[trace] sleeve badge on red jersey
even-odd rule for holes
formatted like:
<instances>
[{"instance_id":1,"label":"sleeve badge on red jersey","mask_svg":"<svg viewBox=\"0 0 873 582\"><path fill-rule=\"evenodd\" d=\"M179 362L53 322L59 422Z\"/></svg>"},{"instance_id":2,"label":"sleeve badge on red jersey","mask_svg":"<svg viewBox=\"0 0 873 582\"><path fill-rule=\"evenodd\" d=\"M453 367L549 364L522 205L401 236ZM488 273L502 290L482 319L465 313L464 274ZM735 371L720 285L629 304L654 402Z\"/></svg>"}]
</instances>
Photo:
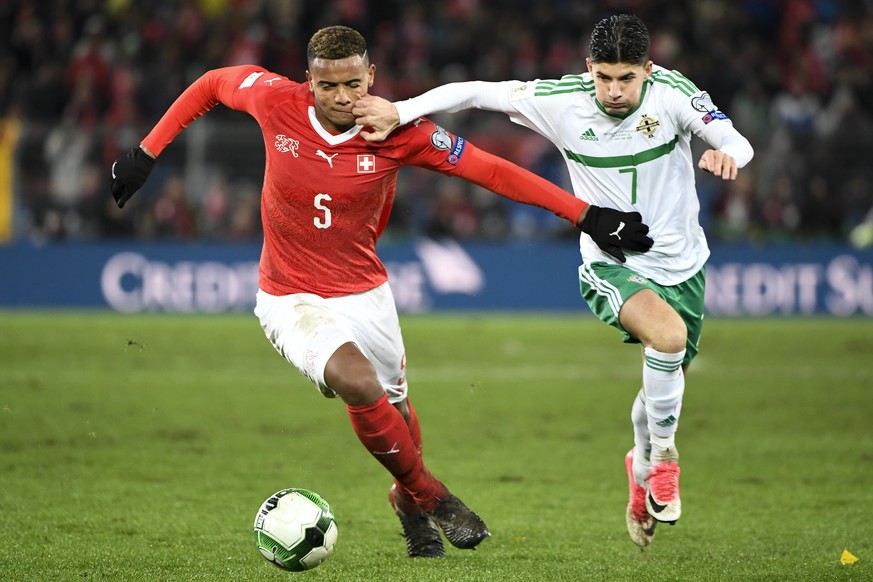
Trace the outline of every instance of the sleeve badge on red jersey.
<instances>
[{"instance_id":1,"label":"sleeve badge on red jersey","mask_svg":"<svg viewBox=\"0 0 873 582\"><path fill-rule=\"evenodd\" d=\"M376 156L373 154L357 154L357 173L375 173L376 169Z\"/></svg>"},{"instance_id":2,"label":"sleeve badge on red jersey","mask_svg":"<svg viewBox=\"0 0 873 582\"><path fill-rule=\"evenodd\" d=\"M457 136L452 150L445 160L452 165L457 165L465 149L466 141L463 137Z\"/></svg>"},{"instance_id":3,"label":"sleeve badge on red jersey","mask_svg":"<svg viewBox=\"0 0 873 582\"><path fill-rule=\"evenodd\" d=\"M452 146L452 139L446 130L435 124L435 130L431 136L431 141L434 147L441 150L449 150Z\"/></svg>"}]
</instances>

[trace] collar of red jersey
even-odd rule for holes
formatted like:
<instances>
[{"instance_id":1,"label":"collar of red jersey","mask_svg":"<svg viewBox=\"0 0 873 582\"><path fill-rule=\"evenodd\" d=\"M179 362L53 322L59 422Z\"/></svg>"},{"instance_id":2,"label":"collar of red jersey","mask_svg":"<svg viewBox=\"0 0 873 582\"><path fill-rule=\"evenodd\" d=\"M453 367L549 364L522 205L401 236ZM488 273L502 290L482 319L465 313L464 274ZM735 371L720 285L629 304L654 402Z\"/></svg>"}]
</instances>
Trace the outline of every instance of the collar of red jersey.
<instances>
[{"instance_id":1,"label":"collar of red jersey","mask_svg":"<svg viewBox=\"0 0 873 582\"><path fill-rule=\"evenodd\" d=\"M327 131L321 124L316 117L314 106L309 106L308 110L310 122L314 130L330 145L337 145L345 142L356 136L361 131L362 126L356 125L345 132L341 134L335 135Z\"/></svg>"}]
</instances>

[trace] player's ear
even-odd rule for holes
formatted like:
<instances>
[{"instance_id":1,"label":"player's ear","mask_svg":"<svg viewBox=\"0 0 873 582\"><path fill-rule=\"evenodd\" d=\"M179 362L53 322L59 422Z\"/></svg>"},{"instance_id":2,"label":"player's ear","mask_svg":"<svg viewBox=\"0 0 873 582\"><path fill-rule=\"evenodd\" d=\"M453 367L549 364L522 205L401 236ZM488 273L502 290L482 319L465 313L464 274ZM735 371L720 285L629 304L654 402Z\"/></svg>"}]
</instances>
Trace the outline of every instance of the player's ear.
<instances>
[{"instance_id":1,"label":"player's ear","mask_svg":"<svg viewBox=\"0 0 873 582\"><path fill-rule=\"evenodd\" d=\"M589 73L593 74L592 65L590 58L591 57L586 57L586 61L587 69Z\"/></svg>"},{"instance_id":2,"label":"player's ear","mask_svg":"<svg viewBox=\"0 0 873 582\"><path fill-rule=\"evenodd\" d=\"M653 62L652 60L648 60L645 66L645 70L646 78L648 78L651 74L653 66Z\"/></svg>"},{"instance_id":3,"label":"player's ear","mask_svg":"<svg viewBox=\"0 0 873 582\"><path fill-rule=\"evenodd\" d=\"M370 64L369 68L368 69L368 87L371 87L373 85L374 81L375 74L376 68L375 64Z\"/></svg>"},{"instance_id":4,"label":"player's ear","mask_svg":"<svg viewBox=\"0 0 873 582\"><path fill-rule=\"evenodd\" d=\"M309 70L306 70L306 79L309 86L310 91L314 93L314 85L313 81L312 76Z\"/></svg>"}]
</instances>

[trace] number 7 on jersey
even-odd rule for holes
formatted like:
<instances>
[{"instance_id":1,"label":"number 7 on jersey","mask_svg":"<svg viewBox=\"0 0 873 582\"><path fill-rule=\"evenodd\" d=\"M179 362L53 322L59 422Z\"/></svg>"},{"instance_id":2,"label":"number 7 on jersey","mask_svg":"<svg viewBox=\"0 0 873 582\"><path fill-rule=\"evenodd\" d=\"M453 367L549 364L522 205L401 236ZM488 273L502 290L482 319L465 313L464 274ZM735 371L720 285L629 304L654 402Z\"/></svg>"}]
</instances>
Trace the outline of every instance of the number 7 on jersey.
<instances>
[{"instance_id":1,"label":"number 7 on jersey","mask_svg":"<svg viewBox=\"0 0 873 582\"><path fill-rule=\"evenodd\" d=\"M631 204L636 204L637 198L637 170L633 167L628 168L624 168L619 170L619 174L631 173Z\"/></svg>"}]
</instances>

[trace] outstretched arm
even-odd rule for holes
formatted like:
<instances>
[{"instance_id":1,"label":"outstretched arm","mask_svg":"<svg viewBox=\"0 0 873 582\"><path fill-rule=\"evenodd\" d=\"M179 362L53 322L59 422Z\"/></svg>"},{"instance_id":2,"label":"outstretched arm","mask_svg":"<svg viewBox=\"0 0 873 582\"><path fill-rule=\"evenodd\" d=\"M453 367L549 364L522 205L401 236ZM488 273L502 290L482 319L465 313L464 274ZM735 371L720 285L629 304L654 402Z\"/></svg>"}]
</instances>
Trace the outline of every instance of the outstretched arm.
<instances>
[{"instance_id":1,"label":"outstretched arm","mask_svg":"<svg viewBox=\"0 0 873 582\"><path fill-rule=\"evenodd\" d=\"M468 142L463 164L459 165L458 176L462 178L514 201L535 206L551 211L558 216L566 219L578 227L589 208L589 204L560 188L551 182L515 164L479 148Z\"/></svg>"},{"instance_id":2,"label":"outstretched arm","mask_svg":"<svg viewBox=\"0 0 873 582\"><path fill-rule=\"evenodd\" d=\"M403 101L392 103L382 98L370 95L358 100L353 109L357 124L371 128L362 130L361 134L364 139L371 142L383 141L395 128L420 117L435 113L450 113L468 109L479 109L495 111L508 111L508 101L504 96L508 94L508 85L513 82L491 82L474 81L446 84L428 91L419 96Z\"/></svg>"},{"instance_id":3,"label":"outstretched arm","mask_svg":"<svg viewBox=\"0 0 873 582\"><path fill-rule=\"evenodd\" d=\"M638 212L627 213L612 209L590 205L535 174L499 157L468 144L470 150L468 158L459 171L459 176L511 200L544 208L570 221L593 239L600 248L622 263L626 260L622 249L637 252L645 252L651 248L653 241L647 234L649 229ZM622 236L616 235L620 231Z\"/></svg>"},{"instance_id":4,"label":"outstretched arm","mask_svg":"<svg viewBox=\"0 0 873 582\"><path fill-rule=\"evenodd\" d=\"M185 127L220 103L231 104L235 82L243 70L252 67L228 67L207 72L185 90L170 107L138 147L134 148L112 164L110 188L118 207L122 208L129 199L140 189L147 179L158 156Z\"/></svg>"}]
</instances>

